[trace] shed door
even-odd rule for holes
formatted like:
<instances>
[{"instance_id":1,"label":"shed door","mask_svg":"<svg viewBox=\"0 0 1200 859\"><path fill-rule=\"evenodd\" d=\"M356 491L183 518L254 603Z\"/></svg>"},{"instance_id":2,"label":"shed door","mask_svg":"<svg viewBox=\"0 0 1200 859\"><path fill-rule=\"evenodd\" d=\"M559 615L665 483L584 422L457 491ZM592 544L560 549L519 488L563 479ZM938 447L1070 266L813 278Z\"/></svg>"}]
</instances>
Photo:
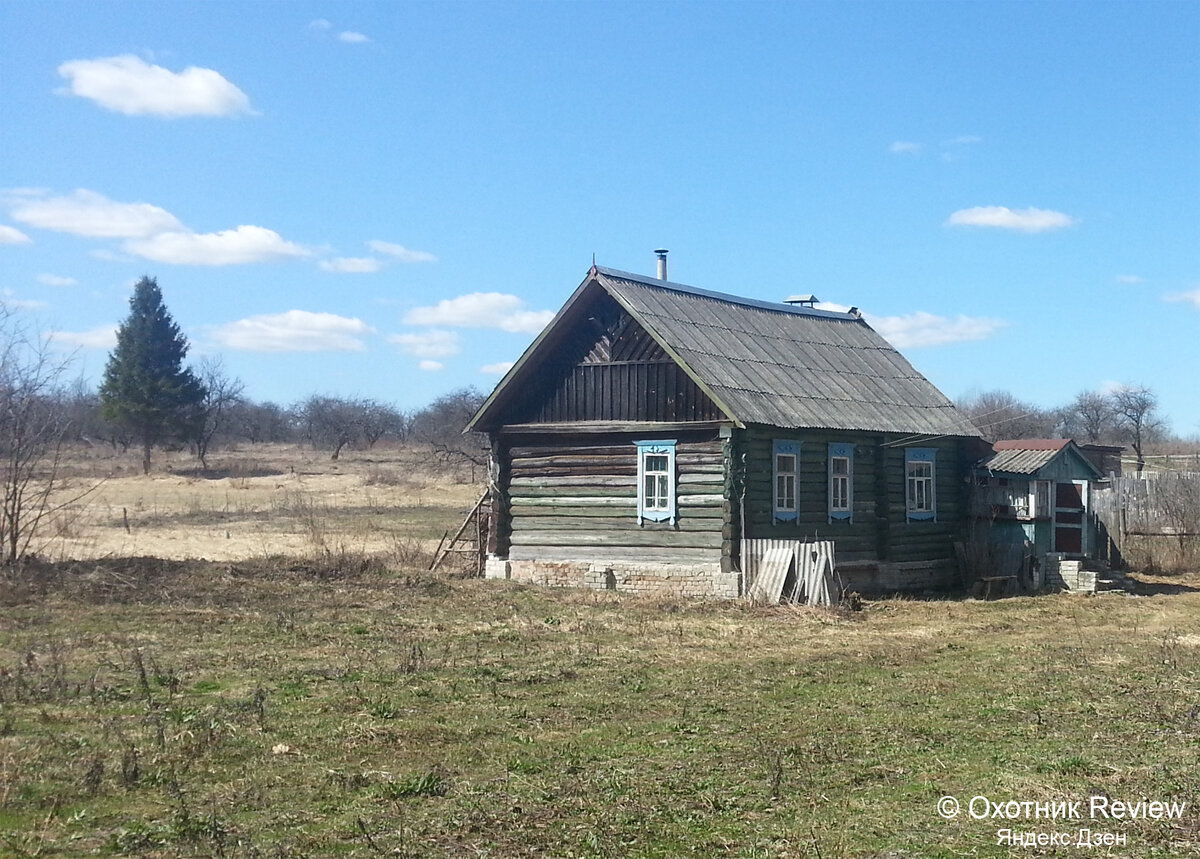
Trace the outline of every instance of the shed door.
<instances>
[{"instance_id":1,"label":"shed door","mask_svg":"<svg viewBox=\"0 0 1200 859\"><path fill-rule=\"evenodd\" d=\"M1085 554L1084 524L1086 520L1087 498L1087 481L1082 481L1057 483L1055 487L1054 532L1054 546L1053 551L1074 554Z\"/></svg>"}]
</instances>

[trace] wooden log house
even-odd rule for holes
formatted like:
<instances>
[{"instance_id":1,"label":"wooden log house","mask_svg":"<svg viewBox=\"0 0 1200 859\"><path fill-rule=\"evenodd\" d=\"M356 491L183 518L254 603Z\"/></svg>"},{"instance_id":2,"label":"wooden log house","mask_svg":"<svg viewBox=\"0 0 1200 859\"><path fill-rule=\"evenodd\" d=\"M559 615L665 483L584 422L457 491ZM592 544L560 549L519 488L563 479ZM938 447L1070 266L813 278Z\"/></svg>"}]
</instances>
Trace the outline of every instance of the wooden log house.
<instances>
[{"instance_id":1,"label":"wooden log house","mask_svg":"<svg viewBox=\"0 0 1200 859\"><path fill-rule=\"evenodd\" d=\"M964 534L968 507L967 480L979 433L953 405L853 310L843 313L816 309L812 297L788 304L741 298L669 282L662 261L657 279L592 265L581 285L479 409L467 429L488 433L492 448L493 517L486 575L546 584L726 597L745 594L754 556L783 541L833 540L839 572L847 586L867 592L943 588L956 582L953 543Z\"/></svg>"}]
</instances>

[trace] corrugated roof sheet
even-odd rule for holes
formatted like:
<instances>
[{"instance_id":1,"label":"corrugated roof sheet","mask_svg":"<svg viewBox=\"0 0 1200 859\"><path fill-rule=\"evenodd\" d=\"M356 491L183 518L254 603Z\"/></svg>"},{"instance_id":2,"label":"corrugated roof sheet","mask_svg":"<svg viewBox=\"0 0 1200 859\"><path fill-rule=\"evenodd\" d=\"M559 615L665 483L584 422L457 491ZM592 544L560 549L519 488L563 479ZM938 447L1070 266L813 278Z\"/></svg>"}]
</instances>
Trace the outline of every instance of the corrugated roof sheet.
<instances>
[{"instance_id":1,"label":"corrugated roof sheet","mask_svg":"<svg viewBox=\"0 0 1200 859\"><path fill-rule=\"evenodd\" d=\"M789 428L849 429L929 435L978 436L977 430L949 401L881 336L855 315L739 298L599 267L595 268L595 280L624 304L717 398L737 421Z\"/></svg>"},{"instance_id":2,"label":"corrugated roof sheet","mask_svg":"<svg viewBox=\"0 0 1200 859\"><path fill-rule=\"evenodd\" d=\"M1020 449L1009 448L998 450L990 456L979 462L977 468L988 471L1018 474L1034 474L1058 455L1061 448L1048 449L1044 448Z\"/></svg>"},{"instance_id":3,"label":"corrugated roof sheet","mask_svg":"<svg viewBox=\"0 0 1200 859\"><path fill-rule=\"evenodd\" d=\"M1064 438L1062 439L1027 439L1001 440L993 443L993 449L997 451L1006 450L1024 450L1028 451L1043 450L1058 451L1070 444L1072 440Z\"/></svg>"}]
</instances>

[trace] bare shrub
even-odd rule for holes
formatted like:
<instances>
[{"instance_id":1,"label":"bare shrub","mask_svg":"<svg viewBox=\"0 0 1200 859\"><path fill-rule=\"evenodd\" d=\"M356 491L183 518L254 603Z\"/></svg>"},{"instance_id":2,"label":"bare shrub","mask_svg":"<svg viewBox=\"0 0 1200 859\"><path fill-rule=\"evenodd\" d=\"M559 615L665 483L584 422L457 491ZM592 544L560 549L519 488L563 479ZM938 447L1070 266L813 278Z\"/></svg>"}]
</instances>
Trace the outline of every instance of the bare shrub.
<instances>
[{"instance_id":1,"label":"bare shrub","mask_svg":"<svg viewBox=\"0 0 1200 859\"><path fill-rule=\"evenodd\" d=\"M52 503L51 497L59 482L59 467L69 428L67 400L61 385L68 363L51 359L46 340L32 336L0 305L0 511L0 561L8 565L20 560L28 553L42 548L34 542L49 517L91 492L87 489L65 503Z\"/></svg>"},{"instance_id":2,"label":"bare shrub","mask_svg":"<svg viewBox=\"0 0 1200 859\"><path fill-rule=\"evenodd\" d=\"M397 568L426 570L432 560L432 553L423 541L410 537L403 537L395 536L386 556L389 563Z\"/></svg>"},{"instance_id":3,"label":"bare shrub","mask_svg":"<svg viewBox=\"0 0 1200 859\"><path fill-rule=\"evenodd\" d=\"M377 465L371 465L363 479L364 485L373 486L389 486L393 487L413 485L414 481L407 475L393 468L388 468Z\"/></svg>"}]
</instances>

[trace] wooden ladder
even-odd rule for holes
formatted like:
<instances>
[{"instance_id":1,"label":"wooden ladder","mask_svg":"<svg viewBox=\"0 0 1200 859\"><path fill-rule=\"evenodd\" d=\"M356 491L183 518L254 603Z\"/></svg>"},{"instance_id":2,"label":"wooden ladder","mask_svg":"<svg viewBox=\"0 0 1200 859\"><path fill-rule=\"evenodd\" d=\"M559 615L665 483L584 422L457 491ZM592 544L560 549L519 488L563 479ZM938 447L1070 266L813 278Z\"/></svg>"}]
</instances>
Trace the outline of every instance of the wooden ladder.
<instances>
[{"instance_id":1,"label":"wooden ladder","mask_svg":"<svg viewBox=\"0 0 1200 859\"><path fill-rule=\"evenodd\" d=\"M470 511L453 537L449 537L449 530L445 531L429 567L429 571L436 571L446 558L452 555L465 558L474 556L475 574L482 576L486 558L490 519L489 491L485 491Z\"/></svg>"}]
</instances>

